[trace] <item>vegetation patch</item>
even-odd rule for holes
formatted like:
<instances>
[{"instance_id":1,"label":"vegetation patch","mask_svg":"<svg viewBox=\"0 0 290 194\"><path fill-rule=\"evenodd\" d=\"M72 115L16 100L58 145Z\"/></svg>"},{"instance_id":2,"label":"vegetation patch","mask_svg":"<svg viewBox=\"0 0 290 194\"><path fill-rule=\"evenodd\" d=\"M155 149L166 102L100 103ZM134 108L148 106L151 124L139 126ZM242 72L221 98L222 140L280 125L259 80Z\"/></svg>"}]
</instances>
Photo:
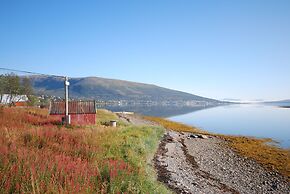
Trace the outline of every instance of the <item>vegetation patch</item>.
<instances>
[{"instance_id":1,"label":"vegetation patch","mask_svg":"<svg viewBox=\"0 0 290 194\"><path fill-rule=\"evenodd\" d=\"M189 126L181 123L170 121L166 119L157 117L147 116L143 116L144 119L157 123L167 129L168 129L180 132L189 132L193 133L208 134L208 132L198 129L199 128Z\"/></svg>"},{"instance_id":2,"label":"vegetation patch","mask_svg":"<svg viewBox=\"0 0 290 194\"><path fill-rule=\"evenodd\" d=\"M222 137L228 142L230 147L240 154L244 156L255 160L262 165L268 169L276 171L283 175L290 181L290 150L286 150L270 144L268 144L272 142L272 139L259 139L250 137L236 136L231 136L219 135Z\"/></svg>"},{"instance_id":3,"label":"vegetation patch","mask_svg":"<svg viewBox=\"0 0 290 194\"><path fill-rule=\"evenodd\" d=\"M1 111L0 124L0 193L150 193L154 192L159 193L168 193L168 190L161 184L157 182L154 172L147 164L147 158L156 151L159 140L162 136L164 129L159 127L148 127L122 126L116 128L99 125L83 127L72 127L68 128L57 124L48 116L42 111L3 107ZM109 112L101 118L104 121L111 118L115 114Z\"/></svg>"},{"instance_id":4,"label":"vegetation patch","mask_svg":"<svg viewBox=\"0 0 290 194\"><path fill-rule=\"evenodd\" d=\"M120 126L129 126L129 124L122 121L122 119L121 121L117 115L110 111L105 109L98 109L97 112L96 116L97 118L97 124L105 126L109 126L110 125L110 121L117 121L117 125Z\"/></svg>"}]
</instances>

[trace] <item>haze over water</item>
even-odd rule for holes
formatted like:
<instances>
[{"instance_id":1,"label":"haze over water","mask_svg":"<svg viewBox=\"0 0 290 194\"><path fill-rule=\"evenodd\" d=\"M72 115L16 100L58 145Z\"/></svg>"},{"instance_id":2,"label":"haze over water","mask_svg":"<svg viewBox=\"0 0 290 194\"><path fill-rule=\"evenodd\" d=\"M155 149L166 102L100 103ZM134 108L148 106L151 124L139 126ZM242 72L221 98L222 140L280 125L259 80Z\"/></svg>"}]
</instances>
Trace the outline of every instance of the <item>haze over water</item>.
<instances>
[{"instance_id":1,"label":"haze over water","mask_svg":"<svg viewBox=\"0 0 290 194\"><path fill-rule=\"evenodd\" d=\"M251 105L237 105L221 106L197 111L182 115L170 117L168 119L179 122L189 125L198 127L211 132L223 134L237 135L252 136L262 138L271 138L279 143L278 145L284 148L290 148L290 108L283 108L275 106L270 106L258 104L253 104Z\"/></svg>"}]
</instances>

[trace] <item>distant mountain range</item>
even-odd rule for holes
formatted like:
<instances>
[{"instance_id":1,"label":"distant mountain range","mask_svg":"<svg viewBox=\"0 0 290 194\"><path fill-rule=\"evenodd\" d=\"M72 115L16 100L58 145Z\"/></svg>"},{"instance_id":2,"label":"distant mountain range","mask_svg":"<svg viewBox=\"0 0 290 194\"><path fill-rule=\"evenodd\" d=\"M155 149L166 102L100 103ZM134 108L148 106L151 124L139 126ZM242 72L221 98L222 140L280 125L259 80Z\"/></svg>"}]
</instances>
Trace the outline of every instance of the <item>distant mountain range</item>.
<instances>
[{"instance_id":1,"label":"distant mountain range","mask_svg":"<svg viewBox=\"0 0 290 194\"><path fill-rule=\"evenodd\" d=\"M202 105L212 105L222 103L221 101L216 100L195 95L179 91L169 89L161 87L155 85L132 82L120 80L100 78L98 77L87 77L83 78L70 78L69 94L71 98L82 99L92 99L102 101L120 101L143 102L180 103L191 105L199 104ZM30 76L34 90L38 94L42 94L46 95L64 97L64 81L62 78L41 76Z\"/></svg>"},{"instance_id":2,"label":"distant mountain range","mask_svg":"<svg viewBox=\"0 0 290 194\"><path fill-rule=\"evenodd\" d=\"M290 99L285 99L287 100L273 101L263 102L266 104L270 104L277 105L281 106L288 105L290 106Z\"/></svg>"},{"instance_id":3,"label":"distant mountain range","mask_svg":"<svg viewBox=\"0 0 290 194\"><path fill-rule=\"evenodd\" d=\"M275 101L275 102L284 103L290 103L290 99L286 99L286 100Z\"/></svg>"}]
</instances>

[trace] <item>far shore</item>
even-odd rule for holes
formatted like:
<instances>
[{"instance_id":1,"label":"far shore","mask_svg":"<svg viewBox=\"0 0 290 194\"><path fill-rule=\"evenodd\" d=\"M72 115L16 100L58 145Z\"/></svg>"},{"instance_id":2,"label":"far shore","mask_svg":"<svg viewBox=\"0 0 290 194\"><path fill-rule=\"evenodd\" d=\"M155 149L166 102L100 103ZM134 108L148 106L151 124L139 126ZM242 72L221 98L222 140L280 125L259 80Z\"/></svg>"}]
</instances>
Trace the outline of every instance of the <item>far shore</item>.
<instances>
[{"instance_id":1,"label":"far shore","mask_svg":"<svg viewBox=\"0 0 290 194\"><path fill-rule=\"evenodd\" d=\"M280 106L278 107L285 108L290 108L290 106Z\"/></svg>"}]
</instances>

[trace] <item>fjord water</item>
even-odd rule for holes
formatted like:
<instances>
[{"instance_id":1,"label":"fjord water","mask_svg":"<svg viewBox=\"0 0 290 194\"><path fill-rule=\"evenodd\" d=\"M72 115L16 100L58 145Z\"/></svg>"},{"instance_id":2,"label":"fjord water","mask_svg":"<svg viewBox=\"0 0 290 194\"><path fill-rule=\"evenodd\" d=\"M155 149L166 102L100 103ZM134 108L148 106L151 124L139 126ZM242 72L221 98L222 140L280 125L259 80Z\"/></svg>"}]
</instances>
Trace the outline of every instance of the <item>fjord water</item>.
<instances>
[{"instance_id":1,"label":"fjord water","mask_svg":"<svg viewBox=\"0 0 290 194\"><path fill-rule=\"evenodd\" d=\"M180 122L189 125L198 127L211 132L223 134L235 135L252 136L262 138L271 138L276 141L278 141L277 145L286 148L290 148L290 108L284 108L276 106L272 106L259 104L238 105L234 104L236 105L221 106L197 111L181 115L170 117L167 119L174 121Z\"/></svg>"}]
</instances>

